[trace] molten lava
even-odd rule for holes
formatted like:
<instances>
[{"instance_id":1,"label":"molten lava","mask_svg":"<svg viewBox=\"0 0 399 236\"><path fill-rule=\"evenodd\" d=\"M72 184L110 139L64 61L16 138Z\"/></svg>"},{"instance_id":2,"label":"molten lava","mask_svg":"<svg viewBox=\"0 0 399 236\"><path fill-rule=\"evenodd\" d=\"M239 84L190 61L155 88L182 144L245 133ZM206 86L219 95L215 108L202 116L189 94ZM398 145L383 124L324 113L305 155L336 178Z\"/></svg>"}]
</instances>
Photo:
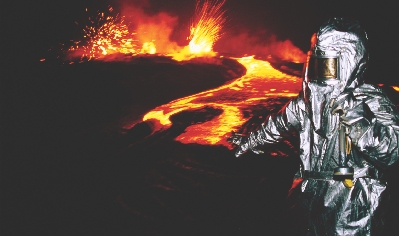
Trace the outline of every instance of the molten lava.
<instances>
[{"instance_id":1,"label":"molten lava","mask_svg":"<svg viewBox=\"0 0 399 236\"><path fill-rule=\"evenodd\" d=\"M252 57L237 58L238 61L246 67L247 73L242 77L220 87L175 100L167 104L158 107L149 112L143 117L143 121L154 119L167 128L171 125L170 116L183 111L191 110L195 110L206 107L210 107L223 111L220 115L207 122L192 125L186 128L185 132L175 139L183 143L194 143L211 145L215 145L219 144L229 146L226 141L232 130L236 130L244 124L249 118L244 118L242 110L257 104L262 100L266 100L269 97L295 97L301 88L301 78L285 74L275 69L266 61L257 60Z\"/></svg>"},{"instance_id":2,"label":"molten lava","mask_svg":"<svg viewBox=\"0 0 399 236\"><path fill-rule=\"evenodd\" d=\"M143 54L154 54L170 56L179 61L186 60L196 57L204 57L215 56L214 45L221 38L226 20L224 6L226 0L198 0L190 28L189 41L186 46L178 46L177 42L171 41L170 37L173 31L173 27L177 25L177 17L161 12L155 15L147 16L144 10L133 7L127 5L123 11L124 15L112 16L113 8L109 7L108 12L97 11L97 15L89 18L87 25L83 29L83 39L70 41L74 44L68 48L66 59L71 60L78 58L88 60L96 59L103 60L124 60L131 56ZM288 40L280 42L275 37L267 38L240 34L238 37L229 37L219 46L222 51L235 55L244 55L273 56L298 63L303 62L306 55Z\"/></svg>"},{"instance_id":3,"label":"molten lava","mask_svg":"<svg viewBox=\"0 0 399 236\"><path fill-rule=\"evenodd\" d=\"M179 61L186 60L190 59L194 57L205 56L214 56L217 54L213 51L213 47L216 41L221 37L222 33L222 29L226 21L225 12L222 8L226 0L207 0L203 1L199 0L196 4L195 14L192 23L190 27L190 36L187 38L190 39L189 44L182 49L177 52L169 54L174 59Z\"/></svg>"},{"instance_id":4,"label":"molten lava","mask_svg":"<svg viewBox=\"0 0 399 236\"><path fill-rule=\"evenodd\" d=\"M117 14L115 17L111 16L105 16L104 12L98 12L97 16L93 19L89 16L89 25L86 25L83 30L84 34L84 40L74 42L74 45L69 48L69 56L74 57L79 55L82 59L86 58L89 60L95 58L101 58L106 55L118 53L127 54L135 54L138 52L138 48L135 42L134 37L135 33L130 32L128 26L125 22L125 17ZM109 14L113 11L112 7L109 8Z\"/></svg>"},{"instance_id":5,"label":"molten lava","mask_svg":"<svg viewBox=\"0 0 399 236\"><path fill-rule=\"evenodd\" d=\"M169 37L172 31L168 26L168 22L173 22L174 18L164 13L160 13L157 17L151 18L154 22L148 22L142 19L136 19L136 29L133 33L131 29L125 21L126 16L111 16L113 9L111 6L107 14L98 11L96 17L89 17L88 23L83 30L84 35L82 40L74 41L72 46L68 50L68 55L69 59L78 57L89 60L94 59L103 59L112 54L127 54L131 56L142 54L153 54L157 53L157 48L160 47L160 52L171 56L177 60L187 60L194 57L201 56L214 56L213 45L221 37L221 30L226 20L224 16L225 11L221 8L226 0L206 0L197 2L195 13L190 29L189 44L184 47L180 47L174 42L169 42ZM138 9L134 13L143 14Z\"/></svg>"},{"instance_id":6,"label":"molten lava","mask_svg":"<svg viewBox=\"0 0 399 236\"><path fill-rule=\"evenodd\" d=\"M170 42L169 37L172 31L170 27L178 19L163 13L154 16L144 17L143 11L135 9L126 10L130 15L130 19L134 19L136 28L133 32L125 22L125 17L117 15L113 17L100 12L93 19L89 18L89 23L84 29L84 39L80 41L75 41L73 46L68 49L70 58L77 57L90 59L105 59L118 60L117 56L109 58L109 55L118 54L134 56L140 54L151 54L160 53L171 56L178 61L190 59L194 57L213 56L217 55L213 48L217 40L221 37L226 19L223 7L225 0L198 0L193 20L190 28L189 43L184 47L177 46L176 42ZM171 126L170 116L185 111L193 111L204 108L211 108L219 112L217 116L203 123L191 124L176 140L185 143L195 143L211 145L219 144L229 146L226 141L232 130L236 130L250 118L245 118L242 111L251 107L271 97L291 97L296 96L301 87L301 81L299 77L289 75L276 70L267 61L257 60L253 57L234 58L246 67L247 72L244 76L217 88L206 91L176 100L156 108L144 115L143 120L155 120L159 127L154 127L155 131ZM279 44L274 43L270 48L276 48L284 57L296 62L302 61L305 55L288 40ZM267 48L264 44L257 48L250 41L242 40L241 44L250 47L258 53L270 55L271 50L261 51ZM239 44L228 44L237 49ZM114 10L110 6L109 13Z\"/></svg>"},{"instance_id":7,"label":"molten lava","mask_svg":"<svg viewBox=\"0 0 399 236\"><path fill-rule=\"evenodd\" d=\"M140 53L145 54L145 53L150 54L155 54L156 52L156 46L154 42L152 41L150 42L146 42L144 43L140 52Z\"/></svg>"},{"instance_id":8,"label":"molten lava","mask_svg":"<svg viewBox=\"0 0 399 236\"><path fill-rule=\"evenodd\" d=\"M220 1L206 1L202 3L201 1L197 1L196 10L194 21L195 23L191 25L189 39L191 39L189 46L190 52L193 54L207 54L213 52L213 46L216 41L220 38L221 34L221 30L226 20L224 16L225 11L221 8L225 2L225 0Z\"/></svg>"}]
</instances>

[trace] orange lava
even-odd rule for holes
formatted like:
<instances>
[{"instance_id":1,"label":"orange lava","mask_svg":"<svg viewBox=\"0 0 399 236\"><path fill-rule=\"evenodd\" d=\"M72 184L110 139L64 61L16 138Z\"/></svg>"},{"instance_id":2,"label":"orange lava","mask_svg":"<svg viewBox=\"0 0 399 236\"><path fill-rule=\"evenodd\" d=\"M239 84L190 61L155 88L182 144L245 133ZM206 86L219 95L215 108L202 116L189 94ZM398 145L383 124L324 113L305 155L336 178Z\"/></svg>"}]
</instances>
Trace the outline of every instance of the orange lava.
<instances>
[{"instance_id":1,"label":"orange lava","mask_svg":"<svg viewBox=\"0 0 399 236\"><path fill-rule=\"evenodd\" d=\"M172 56L176 61L188 60L195 57L214 57L218 53L214 50L214 46L224 33L223 29L227 20L224 7L226 0L198 0L190 26L190 34L187 38L189 41L186 46L180 46L170 38L178 20L178 16L172 16L164 12L149 16L144 9L140 9L126 3L122 9L123 15L115 14L113 8L109 6L108 12L97 11L96 15L89 17L83 29L83 34L81 40L71 40L72 46L67 46L65 59L70 60L80 59L81 62L94 59L111 61L128 60L132 56L143 54L154 54ZM232 55L251 55L268 56L272 54L281 59L298 63L303 61L306 56L301 50L293 45L291 41L287 40L280 42L275 37L267 38L247 35L235 37L228 37L219 49ZM78 26L80 23L75 22Z\"/></svg>"},{"instance_id":2,"label":"orange lava","mask_svg":"<svg viewBox=\"0 0 399 236\"><path fill-rule=\"evenodd\" d=\"M175 140L185 143L195 143L207 145L221 145L230 146L226 141L232 130L236 130L242 126L249 118L243 118L242 108L257 104L262 100L266 100L269 97L292 97L297 96L298 92L301 88L301 78L285 74L273 68L268 61L256 60L251 56L249 57L237 58L237 61L244 65L247 70L246 75L220 87L175 100L167 104L157 107L148 113L143 117L143 121L155 119L166 128L171 125L170 116L183 111L191 110L195 110L206 107L210 107L224 111L220 115L206 122L198 124L194 124L186 128L185 132L178 136Z\"/></svg>"},{"instance_id":3,"label":"orange lava","mask_svg":"<svg viewBox=\"0 0 399 236\"><path fill-rule=\"evenodd\" d=\"M173 26L177 19L164 13L152 16L146 16L142 10L130 8L125 11L136 26L134 32L129 28L124 16L110 16L99 11L97 16L89 19L89 24L84 29L84 38L80 41L74 41L74 45L68 49L68 56L72 58L78 57L82 59L119 60L119 54L131 56L141 54L162 54L171 56L178 61L190 59L194 57L215 57L213 46L223 33L222 29L226 21L225 12L222 8L226 0L198 0L193 20L190 29L189 43L184 47L177 46L176 42L169 41ZM205 122L191 125L175 140L185 143L195 143L207 145L223 145L230 146L226 141L232 130L240 128L249 118L244 118L242 110L258 103L271 97L295 97L301 88L301 78L285 74L273 68L268 61L257 60L251 57L234 58L247 68L247 72L244 76L217 88L175 100L167 104L155 108L143 116L143 121L152 120L154 132L158 130L168 128L172 124L169 117L180 112L197 110L206 107L212 107L222 113ZM289 41L285 41L281 43L272 43L269 48L273 48L286 58L292 61L301 61L304 54ZM241 40L242 45L250 46L254 50L262 52L264 45L255 48L252 41ZM233 48L241 47L237 44L226 44ZM114 10L110 6L109 14ZM265 52L274 51L269 49Z\"/></svg>"},{"instance_id":4,"label":"orange lava","mask_svg":"<svg viewBox=\"0 0 399 236\"><path fill-rule=\"evenodd\" d=\"M205 0L197 2L195 14L190 29L189 44L184 47L180 47L174 42L169 42L169 37L173 29L168 26L176 20L172 17L162 12L154 18L146 17L148 20L136 19L136 28L134 33L125 22L125 16L116 15L115 17L110 15L114 8L109 7L109 13L97 12L96 17L89 17L88 25L83 28L83 40L74 41L72 46L67 49L69 59L78 58L90 60L97 59L118 60L118 57L109 57L109 55L125 54L133 56L140 54L151 54L160 53L172 56L177 60L187 60L194 57L201 56L215 56L216 54L213 50L214 43L220 38L222 29L226 20L224 16L225 11L221 8L226 0ZM143 16L140 10L133 10L132 14L136 13Z\"/></svg>"},{"instance_id":5,"label":"orange lava","mask_svg":"<svg viewBox=\"0 0 399 236\"><path fill-rule=\"evenodd\" d=\"M111 16L107 16L102 12L98 12L97 16L93 19L89 17L90 24L85 26L83 33L84 40L79 41L75 41L73 46L68 49L69 55L71 57L79 56L83 59L84 58L90 60L94 58L101 58L107 55L119 53L126 54L135 54L139 51L134 38L135 33L129 31L128 25L125 22L125 17L117 15L115 17ZM113 11L113 7L109 7L109 12Z\"/></svg>"},{"instance_id":6,"label":"orange lava","mask_svg":"<svg viewBox=\"0 0 399 236\"><path fill-rule=\"evenodd\" d=\"M190 28L190 35L189 39L191 39L189 44L190 52L193 54L202 54L211 53L213 50L213 44L220 38L221 30L226 20L223 15L224 15L224 10L223 12L222 7L226 0L220 1L206 1L202 4L199 4L202 2L197 0L195 22Z\"/></svg>"},{"instance_id":7,"label":"orange lava","mask_svg":"<svg viewBox=\"0 0 399 236\"><path fill-rule=\"evenodd\" d=\"M140 52L140 53L145 54L145 53L150 54L155 54L156 52L156 46L154 42L152 41L150 42L146 42L144 43Z\"/></svg>"},{"instance_id":8,"label":"orange lava","mask_svg":"<svg viewBox=\"0 0 399 236\"><path fill-rule=\"evenodd\" d=\"M226 21L225 12L222 8L226 0L206 0L204 1L197 1L196 6L193 22L190 27L190 36L187 38L191 40L188 45L177 51L169 54L174 59L179 61L186 60L196 57L216 56L216 52L214 52L213 47L216 41L221 37L222 33L222 29Z\"/></svg>"}]
</instances>

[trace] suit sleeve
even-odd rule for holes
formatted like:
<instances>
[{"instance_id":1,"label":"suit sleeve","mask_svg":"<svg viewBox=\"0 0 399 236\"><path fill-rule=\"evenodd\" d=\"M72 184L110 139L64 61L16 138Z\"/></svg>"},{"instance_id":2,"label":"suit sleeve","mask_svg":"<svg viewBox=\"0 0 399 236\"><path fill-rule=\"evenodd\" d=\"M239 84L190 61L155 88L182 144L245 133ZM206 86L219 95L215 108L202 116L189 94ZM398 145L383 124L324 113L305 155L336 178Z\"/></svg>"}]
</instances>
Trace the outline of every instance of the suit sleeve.
<instances>
[{"instance_id":1,"label":"suit sleeve","mask_svg":"<svg viewBox=\"0 0 399 236\"><path fill-rule=\"evenodd\" d=\"M397 109L387 97L382 94L381 96L375 96L364 103L366 112L372 115L365 115L365 118L359 120L351 125L351 130L349 135L360 152L362 152L371 163L383 169L384 169L398 161L399 153L398 147L399 141L399 115Z\"/></svg>"},{"instance_id":2,"label":"suit sleeve","mask_svg":"<svg viewBox=\"0 0 399 236\"><path fill-rule=\"evenodd\" d=\"M299 105L302 101L299 96L291 101L276 114L268 116L265 122L255 131L250 133L248 140L248 148L251 149L255 148L256 146L278 142L284 135L288 133L293 129L300 130L301 128L301 121L303 116Z\"/></svg>"}]
</instances>

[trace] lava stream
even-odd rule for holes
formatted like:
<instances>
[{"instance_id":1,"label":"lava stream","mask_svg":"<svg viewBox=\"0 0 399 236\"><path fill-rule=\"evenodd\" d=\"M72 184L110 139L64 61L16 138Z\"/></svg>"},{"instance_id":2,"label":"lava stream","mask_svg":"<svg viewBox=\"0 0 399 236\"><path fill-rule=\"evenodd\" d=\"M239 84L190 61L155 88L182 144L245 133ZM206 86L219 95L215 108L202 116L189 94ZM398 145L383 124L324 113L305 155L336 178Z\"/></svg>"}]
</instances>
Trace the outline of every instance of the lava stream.
<instances>
[{"instance_id":1,"label":"lava stream","mask_svg":"<svg viewBox=\"0 0 399 236\"><path fill-rule=\"evenodd\" d=\"M255 59L252 55L251 57L236 58L236 60L245 66L247 70L246 75L220 87L175 100L167 104L157 107L149 112L143 117L143 121L154 119L166 128L172 124L169 118L173 115L186 110L194 110L206 107L211 107L223 111L220 115L207 122L192 125L186 128L185 132L178 136L175 140L185 143L195 143L207 145L222 145L229 146L226 141L232 130L236 130L246 122L249 118L244 118L242 108L248 107L252 105L258 104L260 100L265 100L269 97L292 97L296 96L301 88L301 79L296 76L292 76L281 72L273 68L269 62Z\"/></svg>"}]
</instances>

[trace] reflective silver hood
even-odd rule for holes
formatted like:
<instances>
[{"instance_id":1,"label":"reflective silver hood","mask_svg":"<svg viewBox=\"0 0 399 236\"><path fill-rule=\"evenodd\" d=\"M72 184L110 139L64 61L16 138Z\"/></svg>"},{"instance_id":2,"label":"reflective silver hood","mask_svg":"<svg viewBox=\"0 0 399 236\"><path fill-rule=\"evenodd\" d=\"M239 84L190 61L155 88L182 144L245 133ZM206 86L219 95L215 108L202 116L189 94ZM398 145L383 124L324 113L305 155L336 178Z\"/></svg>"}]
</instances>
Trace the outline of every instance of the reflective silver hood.
<instances>
[{"instance_id":1,"label":"reflective silver hood","mask_svg":"<svg viewBox=\"0 0 399 236\"><path fill-rule=\"evenodd\" d=\"M323 52L327 54L331 53L338 54L339 60L339 78L341 86L341 93L346 89L356 87L358 84L363 83L363 76L366 69L368 61L367 40L367 33L362 29L357 21L353 21L341 18L332 18L321 26L319 30L316 34L316 38L313 45L311 45L311 51L315 51L315 50Z\"/></svg>"},{"instance_id":2,"label":"reflective silver hood","mask_svg":"<svg viewBox=\"0 0 399 236\"><path fill-rule=\"evenodd\" d=\"M367 33L359 26L358 22L340 18L332 18L321 26L317 33L312 36L310 49L307 60L304 67L303 80L303 94L307 112L317 133L324 136L330 131L324 129L329 125L323 123L323 115L325 107L329 105L332 99L336 99L342 93L348 92L363 83L363 76L366 69L368 61L367 42ZM336 78L327 78L323 79L317 78L312 78L314 70L323 72L330 68L312 68L316 64L311 62L317 59L329 59L335 63L334 74ZM319 63L319 66L331 66L331 63Z\"/></svg>"}]
</instances>

